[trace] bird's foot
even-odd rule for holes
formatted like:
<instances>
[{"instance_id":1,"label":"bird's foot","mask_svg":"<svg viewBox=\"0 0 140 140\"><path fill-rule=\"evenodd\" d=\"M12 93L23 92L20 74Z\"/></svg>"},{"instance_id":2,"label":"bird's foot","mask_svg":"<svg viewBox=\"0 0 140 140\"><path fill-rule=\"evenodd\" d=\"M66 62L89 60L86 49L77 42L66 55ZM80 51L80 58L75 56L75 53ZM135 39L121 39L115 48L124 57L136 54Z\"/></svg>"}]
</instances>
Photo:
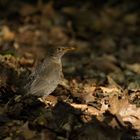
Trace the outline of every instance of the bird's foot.
<instances>
[{"instance_id":1,"label":"bird's foot","mask_svg":"<svg viewBox=\"0 0 140 140\"><path fill-rule=\"evenodd\" d=\"M62 79L60 83L58 84L60 85L68 90L70 89L70 87L67 79Z\"/></svg>"}]
</instances>

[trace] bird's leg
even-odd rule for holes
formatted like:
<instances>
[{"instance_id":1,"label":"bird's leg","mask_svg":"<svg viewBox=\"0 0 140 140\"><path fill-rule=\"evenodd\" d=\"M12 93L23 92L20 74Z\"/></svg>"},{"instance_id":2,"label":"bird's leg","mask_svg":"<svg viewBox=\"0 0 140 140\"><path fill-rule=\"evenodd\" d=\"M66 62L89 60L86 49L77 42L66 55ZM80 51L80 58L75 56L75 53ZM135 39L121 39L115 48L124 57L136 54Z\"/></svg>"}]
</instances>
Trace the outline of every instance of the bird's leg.
<instances>
[{"instance_id":1,"label":"bird's leg","mask_svg":"<svg viewBox=\"0 0 140 140\"><path fill-rule=\"evenodd\" d=\"M45 96L38 98L40 102L45 103L46 101L46 96Z\"/></svg>"},{"instance_id":2,"label":"bird's leg","mask_svg":"<svg viewBox=\"0 0 140 140\"><path fill-rule=\"evenodd\" d=\"M69 90L70 86L69 88L68 80L64 78L63 72L61 75L61 79L59 85L60 85Z\"/></svg>"}]
</instances>

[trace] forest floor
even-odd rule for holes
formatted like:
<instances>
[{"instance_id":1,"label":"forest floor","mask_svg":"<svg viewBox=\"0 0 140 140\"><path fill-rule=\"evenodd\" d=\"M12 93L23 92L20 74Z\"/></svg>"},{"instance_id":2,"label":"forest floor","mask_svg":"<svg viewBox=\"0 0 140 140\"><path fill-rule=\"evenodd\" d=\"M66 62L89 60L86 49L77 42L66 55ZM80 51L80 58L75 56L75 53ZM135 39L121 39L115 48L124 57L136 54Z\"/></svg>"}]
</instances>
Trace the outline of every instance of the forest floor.
<instances>
[{"instance_id":1,"label":"forest floor","mask_svg":"<svg viewBox=\"0 0 140 140\"><path fill-rule=\"evenodd\" d=\"M140 139L140 38L140 26L139 1L133 0L121 1L117 0L113 1L109 0L107 2L87 0L86 2L79 1L51 1L46 3L39 0L33 3L14 0L10 2L9 0L0 2L0 65L0 139L5 140L113 140L129 140ZM22 86L22 80L26 78L44 58L47 52L47 48L54 45L75 46L76 50L67 54L63 58L63 69L66 85L59 85L53 93L46 98L43 102L36 97L31 96L20 99L22 94L19 90Z\"/></svg>"}]
</instances>

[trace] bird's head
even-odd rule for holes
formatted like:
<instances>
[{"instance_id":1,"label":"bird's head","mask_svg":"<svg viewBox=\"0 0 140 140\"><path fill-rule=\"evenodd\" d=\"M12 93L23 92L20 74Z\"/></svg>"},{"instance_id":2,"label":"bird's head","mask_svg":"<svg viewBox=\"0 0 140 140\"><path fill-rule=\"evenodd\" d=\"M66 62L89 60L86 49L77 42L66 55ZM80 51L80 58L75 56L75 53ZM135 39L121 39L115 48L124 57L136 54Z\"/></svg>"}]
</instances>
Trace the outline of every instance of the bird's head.
<instances>
[{"instance_id":1,"label":"bird's head","mask_svg":"<svg viewBox=\"0 0 140 140\"><path fill-rule=\"evenodd\" d=\"M50 47L48 51L49 55L55 57L61 58L66 52L70 51L75 50L75 47L66 47L62 46L59 46L55 47Z\"/></svg>"}]
</instances>

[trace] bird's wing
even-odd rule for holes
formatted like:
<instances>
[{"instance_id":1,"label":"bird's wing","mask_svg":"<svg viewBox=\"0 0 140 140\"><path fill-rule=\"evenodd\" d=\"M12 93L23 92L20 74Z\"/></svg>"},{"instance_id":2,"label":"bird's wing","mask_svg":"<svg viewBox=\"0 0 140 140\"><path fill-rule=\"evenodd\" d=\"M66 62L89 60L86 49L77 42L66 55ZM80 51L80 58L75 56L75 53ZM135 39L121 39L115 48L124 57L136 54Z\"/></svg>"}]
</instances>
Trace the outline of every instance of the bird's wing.
<instances>
[{"instance_id":1,"label":"bird's wing","mask_svg":"<svg viewBox=\"0 0 140 140\"><path fill-rule=\"evenodd\" d=\"M35 77L35 78L31 84L30 89L31 92L41 91L42 90L45 88L47 88L47 86L51 86L51 84L58 82L60 76L59 69L60 71L60 66L58 64L54 63L48 63L46 67L45 65L45 68L42 68L42 70L38 72L36 76Z\"/></svg>"}]
</instances>

